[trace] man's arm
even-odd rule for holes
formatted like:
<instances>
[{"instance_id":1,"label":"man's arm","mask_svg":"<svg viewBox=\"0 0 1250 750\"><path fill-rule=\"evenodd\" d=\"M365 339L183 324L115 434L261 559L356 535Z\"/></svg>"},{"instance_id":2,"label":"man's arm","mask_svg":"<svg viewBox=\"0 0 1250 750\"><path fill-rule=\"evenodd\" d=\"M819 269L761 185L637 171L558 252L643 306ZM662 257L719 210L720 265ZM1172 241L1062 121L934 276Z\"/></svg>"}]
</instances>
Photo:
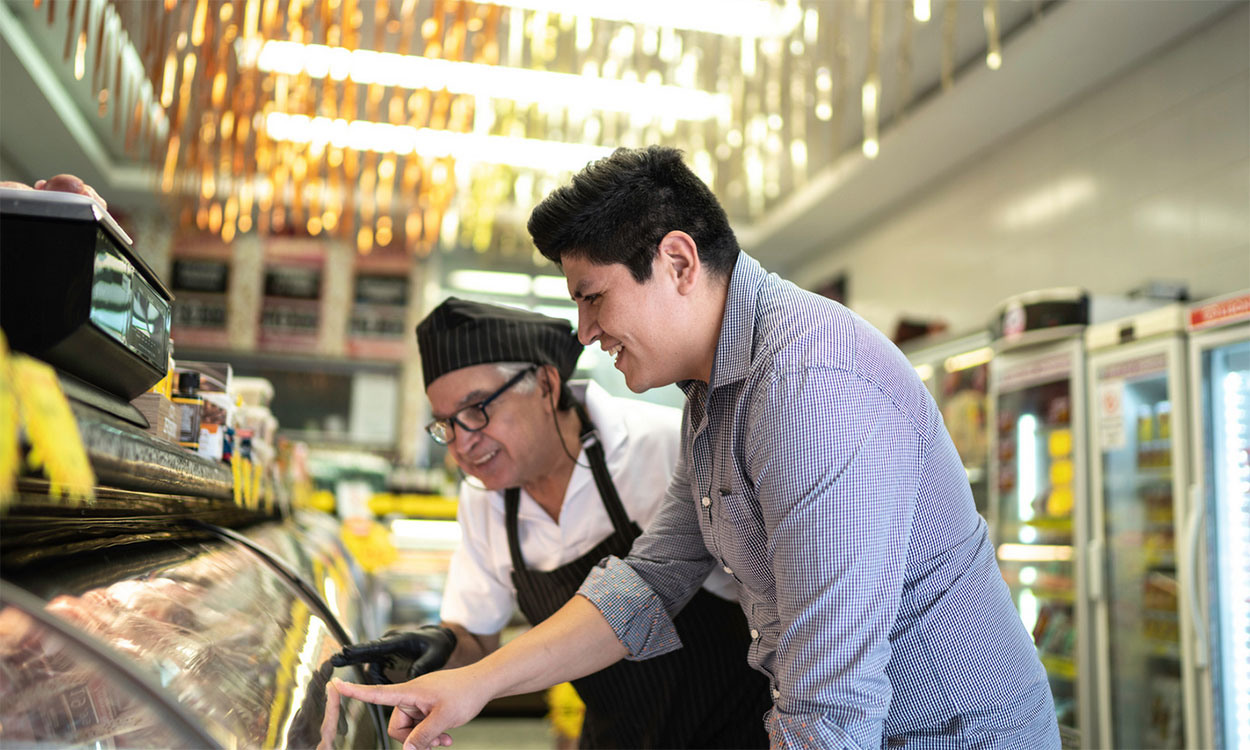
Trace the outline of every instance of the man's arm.
<instances>
[{"instance_id":1,"label":"man's arm","mask_svg":"<svg viewBox=\"0 0 1250 750\"><path fill-rule=\"evenodd\" d=\"M499 648L500 637L499 633L489 634L476 634L472 633L458 623L443 621L441 625L451 630L457 636L457 645L447 663L445 668L456 668L468 665L478 661Z\"/></svg>"},{"instance_id":2,"label":"man's arm","mask_svg":"<svg viewBox=\"0 0 1250 750\"><path fill-rule=\"evenodd\" d=\"M390 737L405 742L405 750L417 750L451 743L445 732L469 721L493 698L531 692L599 671L624 657L626 650L597 608L583 597L575 596L550 618L470 666L435 672L398 685L361 685L334 680L334 686L341 695L397 708L391 718Z\"/></svg>"}]
</instances>

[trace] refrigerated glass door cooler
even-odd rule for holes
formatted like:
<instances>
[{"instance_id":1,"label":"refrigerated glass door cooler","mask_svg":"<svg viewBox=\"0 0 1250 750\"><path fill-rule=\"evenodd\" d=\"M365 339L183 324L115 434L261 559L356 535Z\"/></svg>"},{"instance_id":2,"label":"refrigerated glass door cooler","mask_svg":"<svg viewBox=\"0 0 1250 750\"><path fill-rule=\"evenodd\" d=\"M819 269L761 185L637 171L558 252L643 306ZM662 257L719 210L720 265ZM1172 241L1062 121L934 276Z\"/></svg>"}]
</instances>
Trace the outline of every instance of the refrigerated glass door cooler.
<instances>
[{"instance_id":1,"label":"refrigerated glass door cooler","mask_svg":"<svg viewBox=\"0 0 1250 750\"><path fill-rule=\"evenodd\" d=\"M1092 527L1089 564L1090 596L1097 630L1099 746L1156 749L1199 747L1195 724L1196 684L1187 621L1183 619L1186 580L1192 580L1184 547L1185 492L1189 482L1184 334L1185 307L1177 304L1132 317L1089 327L1085 336L1088 355L1089 430Z\"/></svg>"},{"instance_id":2,"label":"refrigerated glass door cooler","mask_svg":"<svg viewBox=\"0 0 1250 750\"><path fill-rule=\"evenodd\" d=\"M1232 750L1250 748L1250 292L1245 292L1194 306L1189 313L1194 482L1190 489L1191 506L1185 534L1195 563L1197 600L1192 608L1194 651L1209 674L1200 682L1202 714L1200 746Z\"/></svg>"},{"instance_id":3,"label":"refrigerated glass door cooler","mask_svg":"<svg viewBox=\"0 0 1250 750\"><path fill-rule=\"evenodd\" d=\"M1085 396L1081 334L1088 319L1088 298L1078 290L1054 290L1005 301L992 325L996 352L991 364L990 524L1002 572L1026 628L1031 632L1050 682L1064 746L1079 747L1092 736L1092 711L1088 701L1093 687L1081 539L1088 538L1084 421Z\"/></svg>"}]
</instances>

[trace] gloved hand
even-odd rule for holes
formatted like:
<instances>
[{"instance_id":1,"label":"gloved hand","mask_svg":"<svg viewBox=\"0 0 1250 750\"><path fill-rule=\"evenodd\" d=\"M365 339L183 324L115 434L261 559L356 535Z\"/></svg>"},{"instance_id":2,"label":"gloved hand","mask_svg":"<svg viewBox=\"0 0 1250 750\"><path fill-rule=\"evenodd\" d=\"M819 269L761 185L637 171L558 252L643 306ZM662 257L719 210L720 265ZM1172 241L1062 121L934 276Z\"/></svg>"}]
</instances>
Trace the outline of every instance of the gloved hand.
<instances>
[{"instance_id":1,"label":"gloved hand","mask_svg":"<svg viewBox=\"0 0 1250 750\"><path fill-rule=\"evenodd\" d=\"M368 664L367 674L374 684L386 684L392 681L385 675L385 670L397 667L401 669L407 663L407 680L438 669L445 665L455 648L457 641L456 635L449 628L433 625L424 625L413 631L391 631L376 640L345 647L331 658L332 666L339 667L354 664Z\"/></svg>"}]
</instances>

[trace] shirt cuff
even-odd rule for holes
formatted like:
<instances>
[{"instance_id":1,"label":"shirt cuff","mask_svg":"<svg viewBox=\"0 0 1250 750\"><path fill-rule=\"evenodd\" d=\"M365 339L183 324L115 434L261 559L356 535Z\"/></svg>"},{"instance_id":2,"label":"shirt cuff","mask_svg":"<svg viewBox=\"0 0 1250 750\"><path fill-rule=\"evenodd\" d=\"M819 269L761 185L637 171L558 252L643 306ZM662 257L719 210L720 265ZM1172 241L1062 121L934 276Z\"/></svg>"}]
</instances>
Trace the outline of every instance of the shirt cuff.
<instances>
[{"instance_id":1,"label":"shirt cuff","mask_svg":"<svg viewBox=\"0 0 1250 750\"><path fill-rule=\"evenodd\" d=\"M784 713L775 705L768 715L766 723L771 749L799 749L824 750L836 748L840 750L865 750L848 732L821 713L795 714Z\"/></svg>"},{"instance_id":2,"label":"shirt cuff","mask_svg":"<svg viewBox=\"0 0 1250 750\"><path fill-rule=\"evenodd\" d=\"M586 598L598 608L628 652L627 660L640 661L680 649L682 645L674 626L659 598L644 580L629 566L618 557L610 556L593 568L579 589L578 594Z\"/></svg>"}]
</instances>

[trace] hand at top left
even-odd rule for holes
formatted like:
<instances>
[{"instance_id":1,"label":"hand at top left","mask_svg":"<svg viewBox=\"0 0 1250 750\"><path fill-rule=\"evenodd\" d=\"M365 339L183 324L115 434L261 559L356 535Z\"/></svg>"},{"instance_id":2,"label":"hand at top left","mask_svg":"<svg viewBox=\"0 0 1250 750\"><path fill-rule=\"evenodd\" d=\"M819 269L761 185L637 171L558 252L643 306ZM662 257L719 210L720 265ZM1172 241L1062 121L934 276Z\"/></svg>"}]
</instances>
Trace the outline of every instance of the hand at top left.
<instances>
[{"instance_id":1,"label":"hand at top left","mask_svg":"<svg viewBox=\"0 0 1250 750\"><path fill-rule=\"evenodd\" d=\"M47 190L72 193L84 195L93 199L106 211L108 207L106 201L89 185L77 176L66 174L61 174L45 180L38 180L33 187L20 182L10 181L0 181L0 187L23 189Z\"/></svg>"}]
</instances>

